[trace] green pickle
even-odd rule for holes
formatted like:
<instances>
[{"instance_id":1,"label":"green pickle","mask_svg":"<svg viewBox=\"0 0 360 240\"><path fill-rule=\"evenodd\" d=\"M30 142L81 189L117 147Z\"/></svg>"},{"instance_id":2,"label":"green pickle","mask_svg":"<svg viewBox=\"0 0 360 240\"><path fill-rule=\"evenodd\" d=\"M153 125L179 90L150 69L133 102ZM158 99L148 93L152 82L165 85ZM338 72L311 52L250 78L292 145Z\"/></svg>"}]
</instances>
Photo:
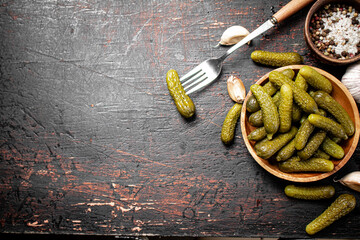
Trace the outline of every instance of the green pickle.
<instances>
[{"instance_id":1,"label":"green pickle","mask_svg":"<svg viewBox=\"0 0 360 240\"><path fill-rule=\"evenodd\" d=\"M272 136L278 131L279 125L279 117L277 109L273 101L272 100L270 95L265 92L262 86L255 84L250 87L250 89L257 100L258 101L261 108L263 121L265 129L266 129L268 139L272 139Z\"/></svg>"},{"instance_id":2,"label":"green pickle","mask_svg":"<svg viewBox=\"0 0 360 240\"><path fill-rule=\"evenodd\" d=\"M301 160L299 156L295 156L286 161L282 162L280 162L278 166L280 171L289 173L304 172L329 172L333 170L334 169L334 165L332 161L326 159L318 158L312 158L305 160Z\"/></svg>"},{"instance_id":3,"label":"green pickle","mask_svg":"<svg viewBox=\"0 0 360 240\"><path fill-rule=\"evenodd\" d=\"M262 158L267 159L268 159L272 156L293 139L296 134L297 130L297 128L293 126L289 132L285 133L279 134L274 138L271 140L265 141L263 140L255 144L254 148L257 155Z\"/></svg>"},{"instance_id":4,"label":"green pickle","mask_svg":"<svg viewBox=\"0 0 360 240\"><path fill-rule=\"evenodd\" d=\"M259 50L257 50L251 53L251 59L255 62L265 65L277 67L280 67L290 65L302 64L303 62L303 58L300 54L293 52L288 52L284 53L280 52L271 52Z\"/></svg>"},{"instance_id":5,"label":"green pickle","mask_svg":"<svg viewBox=\"0 0 360 240\"><path fill-rule=\"evenodd\" d=\"M302 111L298 105L294 102L293 101L292 112L292 121L295 123L299 122L301 119L302 115Z\"/></svg>"},{"instance_id":6,"label":"green pickle","mask_svg":"<svg viewBox=\"0 0 360 240\"><path fill-rule=\"evenodd\" d=\"M299 87L305 90L306 92L308 88L308 85L306 81L302 76L302 75L298 73L295 79L295 84Z\"/></svg>"},{"instance_id":7,"label":"green pickle","mask_svg":"<svg viewBox=\"0 0 360 240\"><path fill-rule=\"evenodd\" d=\"M280 123L279 128L279 132L283 133L288 131L291 127L292 123L292 119L293 99L293 92L291 88L288 84L285 84L281 86L280 93L281 97L280 98L280 102L278 107Z\"/></svg>"},{"instance_id":8,"label":"green pickle","mask_svg":"<svg viewBox=\"0 0 360 240\"><path fill-rule=\"evenodd\" d=\"M250 114L249 118L249 122L252 126L256 127L260 127L264 125L263 122L262 112L263 111L259 110L258 111L251 114Z\"/></svg>"},{"instance_id":9,"label":"green pickle","mask_svg":"<svg viewBox=\"0 0 360 240\"><path fill-rule=\"evenodd\" d=\"M251 95L248 100L246 104L247 111L251 112L252 113L257 111L260 110L260 106L256 99L254 95ZM274 95L277 91L278 90L276 86L270 82L267 82L263 87L265 92L269 94L270 96Z\"/></svg>"},{"instance_id":10,"label":"green pickle","mask_svg":"<svg viewBox=\"0 0 360 240\"><path fill-rule=\"evenodd\" d=\"M260 127L255 129L248 135L248 139L251 141L259 141L265 138L266 138L267 134L265 128L266 127Z\"/></svg>"},{"instance_id":11,"label":"green pickle","mask_svg":"<svg viewBox=\"0 0 360 240\"><path fill-rule=\"evenodd\" d=\"M295 137L295 148L298 150L302 150L305 146L310 136L314 130L316 128L308 121L307 117L301 124L298 131L297 135Z\"/></svg>"},{"instance_id":12,"label":"green pickle","mask_svg":"<svg viewBox=\"0 0 360 240\"><path fill-rule=\"evenodd\" d=\"M318 111L318 107L314 99L303 89L299 87L290 79L281 73L277 71L271 71L269 75L269 80L275 84L280 87L284 84L289 84L293 91L293 96L295 101L299 106L299 107L307 113L317 113Z\"/></svg>"},{"instance_id":13,"label":"green pickle","mask_svg":"<svg viewBox=\"0 0 360 240\"><path fill-rule=\"evenodd\" d=\"M312 186L298 186L291 184L292 185L287 185L285 188L285 192L286 196L299 199L308 200L318 200L329 199L333 197L335 193L335 189L334 187L330 185Z\"/></svg>"},{"instance_id":14,"label":"green pickle","mask_svg":"<svg viewBox=\"0 0 360 240\"><path fill-rule=\"evenodd\" d=\"M342 147L328 137L326 137L321 145L321 149L327 154L336 159L340 159L344 157L344 151Z\"/></svg>"},{"instance_id":15,"label":"green pickle","mask_svg":"<svg viewBox=\"0 0 360 240\"><path fill-rule=\"evenodd\" d=\"M293 79L295 75L295 73L291 68L287 68L289 69L286 69L280 72L282 73L282 74L286 76L290 79Z\"/></svg>"},{"instance_id":16,"label":"green pickle","mask_svg":"<svg viewBox=\"0 0 360 240\"><path fill-rule=\"evenodd\" d=\"M276 160L280 162L280 161L284 161L292 157L296 150L295 147L295 139L292 139L291 141L278 151L276 156Z\"/></svg>"},{"instance_id":17,"label":"green pickle","mask_svg":"<svg viewBox=\"0 0 360 240\"><path fill-rule=\"evenodd\" d=\"M353 195L349 194L341 194L325 211L310 223L306 226L306 230L307 234L312 235L313 235L322 230L330 225L334 222L348 214L355 209L356 205L356 199Z\"/></svg>"},{"instance_id":18,"label":"green pickle","mask_svg":"<svg viewBox=\"0 0 360 240\"><path fill-rule=\"evenodd\" d=\"M264 125L263 122L262 112L263 111L259 110L255 112L251 114L250 114L249 118L249 122L252 126L259 127L263 126ZM280 91L277 91L275 95L272 96L272 100L277 108L280 102ZM299 113L294 114L295 115ZM297 117L296 115L295 118Z\"/></svg>"},{"instance_id":19,"label":"green pickle","mask_svg":"<svg viewBox=\"0 0 360 240\"><path fill-rule=\"evenodd\" d=\"M310 114L308 117L309 122L316 127L317 127L326 131L329 132L335 136L343 139L347 141L348 137L345 132L345 131L341 125L333 120L332 120L329 118L322 116L318 114Z\"/></svg>"},{"instance_id":20,"label":"green pickle","mask_svg":"<svg viewBox=\"0 0 360 240\"><path fill-rule=\"evenodd\" d=\"M324 92L331 93L332 91L332 85L330 81L325 77L319 73L319 72L312 68L308 66L304 66L299 70L299 74L306 80L309 85L316 89L326 91Z\"/></svg>"},{"instance_id":21,"label":"green pickle","mask_svg":"<svg viewBox=\"0 0 360 240\"><path fill-rule=\"evenodd\" d=\"M240 116L241 112L242 104L238 103L235 103L232 108L231 108L227 114L222 126L221 135L221 139L224 144L229 144L233 141L235 134L236 125Z\"/></svg>"},{"instance_id":22,"label":"green pickle","mask_svg":"<svg viewBox=\"0 0 360 240\"><path fill-rule=\"evenodd\" d=\"M313 157L317 158L321 158L329 160L330 159L330 155L320 149L316 150L312 156Z\"/></svg>"},{"instance_id":23,"label":"green pickle","mask_svg":"<svg viewBox=\"0 0 360 240\"><path fill-rule=\"evenodd\" d=\"M319 148L324 140L326 136L326 132L320 131L313 134L313 135L309 140L306 145L303 149L297 152L297 155L303 160L305 160L311 157Z\"/></svg>"},{"instance_id":24,"label":"green pickle","mask_svg":"<svg viewBox=\"0 0 360 240\"><path fill-rule=\"evenodd\" d=\"M254 95L251 95L248 99L246 103L246 108L248 112L253 113L259 110L260 110L260 106L257 101Z\"/></svg>"},{"instance_id":25,"label":"green pickle","mask_svg":"<svg viewBox=\"0 0 360 240\"><path fill-rule=\"evenodd\" d=\"M195 106L193 102L190 97L186 94L184 89L182 85L181 84L178 74L175 70L172 69L167 72L166 79L168 89L170 94L174 101L177 108L177 109L182 116L186 118L189 118L193 116L195 112Z\"/></svg>"},{"instance_id":26,"label":"green pickle","mask_svg":"<svg viewBox=\"0 0 360 240\"><path fill-rule=\"evenodd\" d=\"M334 116L337 121L341 124L345 131L347 135L347 136L351 136L355 133L355 128L354 124L346 110L331 96L327 93L323 91L319 91L315 92L313 97L316 102L318 106L324 109Z\"/></svg>"}]
</instances>

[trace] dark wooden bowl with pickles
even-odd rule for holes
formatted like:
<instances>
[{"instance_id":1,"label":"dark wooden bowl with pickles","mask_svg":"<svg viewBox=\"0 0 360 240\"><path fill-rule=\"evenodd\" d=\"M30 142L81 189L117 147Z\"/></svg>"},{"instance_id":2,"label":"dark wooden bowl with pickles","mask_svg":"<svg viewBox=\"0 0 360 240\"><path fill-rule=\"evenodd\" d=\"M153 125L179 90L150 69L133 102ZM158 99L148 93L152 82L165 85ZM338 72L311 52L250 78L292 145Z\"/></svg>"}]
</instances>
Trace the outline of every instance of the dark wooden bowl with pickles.
<instances>
[{"instance_id":1,"label":"dark wooden bowl with pickles","mask_svg":"<svg viewBox=\"0 0 360 240\"><path fill-rule=\"evenodd\" d=\"M328 172L304 172L292 173L280 171L278 162L272 158L265 159L258 156L254 148L256 142L249 140L248 136L256 127L252 126L249 121L249 117L251 113L248 112L246 108L247 102L252 95L250 90L245 99L241 114L241 128L244 141L248 150L254 159L260 166L273 175L282 179L294 182L314 182L329 177L338 171L348 162L355 150L359 140L359 130L360 126L359 113L357 106L352 96L343 84L335 77L325 71L318 68L311 67L327 78L332 83L332 89L331 96L346 110L354 124L355 129L355 133L346 140L342 141L340 144L344 151L344 156L340 159L329 159L333 162L334 166L333 170ZM304 65L292 65L279 68L274 70L280 72L286 69L291 69L295 72L295 76ZM263 85L269 81L269 72L258 80L256 84Z\"/></svg>"}]
</instances>

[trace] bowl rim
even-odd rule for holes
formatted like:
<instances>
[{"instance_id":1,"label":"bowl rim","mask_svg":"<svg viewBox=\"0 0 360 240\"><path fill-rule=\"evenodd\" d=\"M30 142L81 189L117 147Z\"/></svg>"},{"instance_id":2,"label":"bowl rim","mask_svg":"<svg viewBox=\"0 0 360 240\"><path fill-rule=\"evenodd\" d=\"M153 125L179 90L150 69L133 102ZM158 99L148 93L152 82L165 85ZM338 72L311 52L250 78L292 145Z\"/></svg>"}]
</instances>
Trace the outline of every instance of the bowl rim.
<instances>
[{"instance_id":1,"label":"bowl rim","mask_svg":"<svg viewBox=\"0 0 360 240\"><path fill-rule=\"evenodd\" d=\"M290 181L295 182L313 182L324 179L332 175L342 168L349 160L353 154L356 149L359 140L360 130L360 119L359 114L354 114L354 118L355 132L351 138L353 138L353 141L347 153L340 161L335 167L333 171L324 173L316 173L315 175L308 177L302 177L296 176L292 173L288 173L277 171L265 164L266 159L263 159L257 156L247 136L246 127L245 123L247 116L246 104L249 98L253 94L249 91L244 101L241 113L241 129L243 138L246 146L248 150L257 163L263 168L273 175L279 178ZM335 77L329 73L319 68L313 66L307 65L290 65L288 66L282 67L272 70L273 71L281 71L289 68L297 70L304 66L309 66L313 68L326 77L332 79L332 82L337 80L336 84L344 93L346 95L352 97L348 97L351 107L354 113L359 113L358 108L356 103L354 99L346 87ZM263 84L268 78L270 71L260 78L255 84Z\"/></svg>"},{"instance_id":2,"label":"bowl rim","mask_svg":"<svg viewBox=\"0 0 360 240\"><path fill-rule=\"evenodd\" d=\"M360 60L360 54L353 58L347 59L341 60L343 59L337 59L326 56L317 48L311 40L310 37L310 24L311 18L315 12L325 5L325 4L332 3L348 3L346 4L353 3L358 4L360 7L360 1L358 0L352 1L354 0L317 0L311 7L307 14L305 21L304 30L304 37L307 44L320 60L322 60L327 63L341 65L347 65L356 62Z\"/></svg>"}]
</instances>

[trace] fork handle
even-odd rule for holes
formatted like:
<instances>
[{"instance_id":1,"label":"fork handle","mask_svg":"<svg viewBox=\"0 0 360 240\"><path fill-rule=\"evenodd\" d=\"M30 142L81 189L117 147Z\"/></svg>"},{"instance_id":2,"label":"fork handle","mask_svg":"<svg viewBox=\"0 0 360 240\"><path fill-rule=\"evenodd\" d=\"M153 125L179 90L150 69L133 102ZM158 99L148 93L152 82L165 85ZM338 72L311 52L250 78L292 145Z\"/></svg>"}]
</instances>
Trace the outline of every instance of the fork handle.
<instances>
[{"instance_id":1,"label":"fork handle","mask_svg":"<svg viewBox=\"0 0 360 240\"><path fill-rule=\"evenodd\" d=\"M303 8L315 0L292 0L283 7L277 12L272 16L276 19L277 23L281 22L287 18Z\"/></svg>"}]
</instances>

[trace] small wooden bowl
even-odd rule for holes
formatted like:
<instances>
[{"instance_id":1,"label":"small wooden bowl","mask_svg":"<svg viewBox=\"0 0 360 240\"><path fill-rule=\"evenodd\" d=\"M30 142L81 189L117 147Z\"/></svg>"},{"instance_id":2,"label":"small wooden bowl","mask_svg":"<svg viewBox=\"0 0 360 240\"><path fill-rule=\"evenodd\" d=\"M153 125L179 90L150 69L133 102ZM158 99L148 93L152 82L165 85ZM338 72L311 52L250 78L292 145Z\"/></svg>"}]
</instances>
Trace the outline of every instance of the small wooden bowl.
<instances>
[{"instance_id":1,"label":"small wooden bowl","mask_svg":"<svg viewBox=\"0 0 360 240\"><path fill-rule=\"evenodd\" d=\"M310 26L310 22L313 15L320 9L324 6L330 3L334 3L347 4L353 6L354 9L360 10L360 0L317 0L310 9L308 13L305 21L304 34L305 40L308 46L317 58L324 63L332 65L338 65L336 66L347 65L353 63L359 60L360 60L360 54L352 58L343 60L330 57L323 54L315 45L311 40Z\"/></svg>"},{"instance_id":2,"label":"small wooden bowl","mask_svg":"<svg viewBox=\"0 0 360 240\"><path fill-rule=\"evenodd\" d=\"M314 182L325 178L335 173L343 167L348 161L354 152L359 140L359 131L360 127L359 112L356 104L352 96L347 89L337 78L323 70L313 67L315 69L324 76L328 78L332 84L333 90L331 94L345 109L349 114L355 125L355 132L353 136L340 145L343 147L345 154L343 158L339 160L332 160L335 166L333 171L325 173L286 173L279 170L277 165L265 159L258 157L254 149L255 142L248 139L248 134L256 127L251 126L248 120L249 114L246 110L246 104L249 98L252 94L250 90L245 99L241 114L241 128L244 141L248 150L257 163L270 173L279 178L295 182ZM279 68L275 71L281 71L290 68L294 70L296 74L303 65L293 65ZM264 85L268 80L269 73L268 73L259 79L256 84Z\"/></svg>"}]
</instances>

